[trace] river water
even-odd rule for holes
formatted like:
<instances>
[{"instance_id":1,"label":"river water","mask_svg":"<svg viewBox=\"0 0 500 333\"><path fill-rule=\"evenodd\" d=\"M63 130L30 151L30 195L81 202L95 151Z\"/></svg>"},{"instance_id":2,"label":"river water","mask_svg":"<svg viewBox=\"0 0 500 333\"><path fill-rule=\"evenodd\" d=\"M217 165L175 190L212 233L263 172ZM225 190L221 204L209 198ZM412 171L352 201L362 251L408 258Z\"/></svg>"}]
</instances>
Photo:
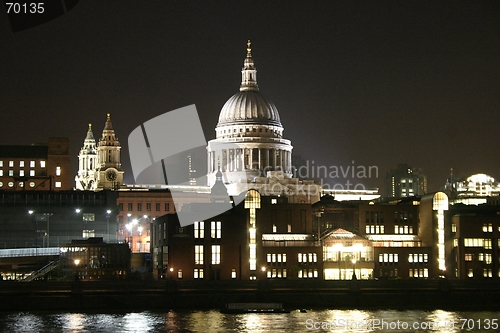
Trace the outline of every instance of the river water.
<instances>
[{"instance_id":1,"label":"river water","mask_svg":"<svg viewBox=\"0 0 500 333\"><path fill-rule=\"evenodd\" d=\"M6 332L148 332L236 332L240 333L253 332L398 332L500 332L500 312L461 312L438 310L431 311L409 310L404 311L392 310L309 310L305 313L294 310L289 313L275 314L223 314L216 310L166 311L160 311L97 313L68 313L44 312L0 313L0 332Z\"/></svg>"}]
</instances>

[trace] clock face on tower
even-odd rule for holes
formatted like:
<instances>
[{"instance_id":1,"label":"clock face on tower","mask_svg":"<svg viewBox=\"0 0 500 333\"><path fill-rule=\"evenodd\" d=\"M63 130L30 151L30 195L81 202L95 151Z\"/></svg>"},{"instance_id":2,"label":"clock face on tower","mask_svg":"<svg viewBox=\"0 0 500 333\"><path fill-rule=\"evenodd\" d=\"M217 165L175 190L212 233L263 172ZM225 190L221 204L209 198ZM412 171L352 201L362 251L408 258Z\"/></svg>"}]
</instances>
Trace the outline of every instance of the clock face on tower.
<instances>
[{"instance_id":1,"label":"clock face on tower","mask_svg":"<svg viewBox=\"0 0 500 333\"><path fill-rule=\"evenodd\" d=\"M106 179L109 181L115 181L117 179L117 175L115 171L113 170L108 170L106 173Z\"/></svg>"}]
</instances>

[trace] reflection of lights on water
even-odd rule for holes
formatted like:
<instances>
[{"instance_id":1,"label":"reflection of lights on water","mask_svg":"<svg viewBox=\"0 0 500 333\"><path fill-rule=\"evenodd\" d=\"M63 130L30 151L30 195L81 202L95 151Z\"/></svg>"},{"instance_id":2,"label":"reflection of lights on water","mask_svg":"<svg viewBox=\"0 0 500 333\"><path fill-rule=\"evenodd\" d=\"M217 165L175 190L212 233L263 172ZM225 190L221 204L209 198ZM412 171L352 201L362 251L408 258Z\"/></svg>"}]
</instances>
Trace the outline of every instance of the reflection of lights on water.
<instances>
[{"instance_id":1,"label":"reflection of lights on water","mask_svg":"<svg viewBox=\"0 0 500 333\"><path fill-rule=\"evenodd\" d=\"M130 313L126 315L125 315L123 319L124 320L123 327L125 331L138 332L147 332L151 327L151 322L149 316L145 313Z\"/></svg>"},{"instance_id":2,"label":"reflection of lights on water","mask_svg":"<svg viewBox=\"0 0 500 333\"><path fill-rule=\"evenodd\" d=\"M65 316L64 320L66 324L65 330L70 331L79 331L83 329L84 325L85 318L83 317L85 316L80 313L70 313Z\"/></svg>"}]
</instances>

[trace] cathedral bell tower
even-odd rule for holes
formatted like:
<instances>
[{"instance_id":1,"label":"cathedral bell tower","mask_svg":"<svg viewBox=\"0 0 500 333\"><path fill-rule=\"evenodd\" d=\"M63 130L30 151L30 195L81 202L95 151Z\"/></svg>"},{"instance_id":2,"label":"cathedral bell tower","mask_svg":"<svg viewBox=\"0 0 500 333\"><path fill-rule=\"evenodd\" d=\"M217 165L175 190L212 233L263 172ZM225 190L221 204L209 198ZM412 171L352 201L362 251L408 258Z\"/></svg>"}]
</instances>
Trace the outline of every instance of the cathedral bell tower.
<instances>
[{"instance_id":1,"label":"cathedral bell tower","mask_svg":"<svg viewBox=\"0 0 500 333\"><path fill-rule=\"evenodd\" d=\"M78 156L79 161L78 168L78 172L75 177L76 189L79 190L94 190L96 185L95 181L97 162L97 152L96 143L93 135L92 128L92 124L89 124L88 131L82 147Z\"/></svg>"},{"instance_id":2,"label":"cathedral bell tower","mask_svg":"<svg viewBox=\"0 0 500 333\"><path fill-rule=\"evenodd\" d=\"M109 113L107 117L102 135L97 146L97 152L96 189L118 189L123 183L123 171L121 167L120 154L121 147L113 129Z\"/></svg>"}]
</instances>

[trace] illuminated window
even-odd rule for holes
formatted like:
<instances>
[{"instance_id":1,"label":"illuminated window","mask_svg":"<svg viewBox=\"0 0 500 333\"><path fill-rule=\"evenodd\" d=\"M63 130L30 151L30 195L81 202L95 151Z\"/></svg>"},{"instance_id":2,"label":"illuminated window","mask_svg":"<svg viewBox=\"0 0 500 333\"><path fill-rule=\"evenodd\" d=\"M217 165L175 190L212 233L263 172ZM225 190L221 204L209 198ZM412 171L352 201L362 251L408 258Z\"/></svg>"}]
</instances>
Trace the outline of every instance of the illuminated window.
<instances>
[{"instance_id":1,"label":"illuminated window","mask_svg":"<svg viewBox=\"0 0 500 333\"><path fill-rule=\"evenodd\" d=\"M9 176L13 176L13 170L9 170Z\"/></svg>"},{"instance_id":2,"label":"illuminated window","mask_svg":"<svg viewBox=\"0 0 500 333\"><path fill-rule=\"evenodd\" d=\"M0 170L0 176L3 176L3 170Z\"/></svg>"},{"instance_id":3,"label":"illuminated window","mask_svg":"<svg viewBox=\"0 0 500 333\"><path fill-rule=\"evenodd\" d=\"M473 269L469 268L468 271L468 277L471 278L472 278L474 274L473 273Z\"/></svg>"},{"instance_id":4,"label":"illuminated window","mask_svg":"<svg viewBox=\"0 0 500 333\"><path fill-rule=\"evenodd\" d=\"M232 269L231 273L231 277L232 279L236 279L236 269Z\"/></svg>"},{"instance_id":5,"label":"illuminated window","mask_svg":"<svg viewBox=\"0 0 500 333\"><path fill-rule=\"evenodd\" d=\"M452 223L451 228L453 233L456 233L457 231L456 224L454 223Z\"/></svg>"},{"instance_id":6,"label":"illuminated window","mask_svg":"<svg viewBox=\"0 0 500 333\"><path fill-rule=\"evenodd\" d=\"M30 161L30 168L34 168L35 166L35 161Z\"/></svg>"},{"instance_id":7,"label":"illuminated window","mask_svg":"<svg viewBox=\"0 0 500 333\"><path fill-rule=\"evenodd\" d=\"M22 187L20 188L24 187L24 182L19 182L19 187Z\"/></svg>"},{"instance_id":8,"label":"illuminated window","mask_svg":"<svg viewBox=\"0 0 500 333\"><path fill-rule=\"evenodd\" d=\"M177 275L178 279L182 279L182 269L179 269L178 272L178 277Z\"/></svg>"},{"instance_id":9,"label":"illuminated window","mask_svg":"<svg viewBox=\"0 0 500 333\"><path fill-rule=\"evenodd\" d=\"M289 233L292 232L292 228L291 224L288 224L287 229L287 230Z\"/></svg>"},{"instance_id":10,"label":"illuminated window","mask_svg":"<svg viewBox=\"0 0 500 333\"><path fill-rule=\"evenodd\" d=\"M484 239L484 248L487 249L492 249L492 239Z\"/></svg>"},{"instance_id":11,"label":"illuminated window","mask_svg":"<svg viewBox=\"0 0 500 333\"><path fill-rule=\"evenodd\" d=\"M483 277L487 277L491 278L492 276L492 269L483 269Z\"/></svg>"},{"instance_id":12,"label":"illuminated window","mask_svg":"<svg viewBox=\"0 0 500 333\"><path fill-rule=\"evenodd\" d=\"M14 167L14 161L9 161L9 167Z\"/></svg>"},{"instance_id":13,"label":"illuminated window","mask_svg":"<svg viewBox=\"0 0 500 333\"><path fill-rule=\"evenodd\" d=\"M277 199L273 198L272 200L271 198L271 204L277 204Z\"/></svg>"},{"instance_id":14,"label":"illuminated window","mask_svg":"<svg viewBox=\"0 0 500 333\"><path fill-rule=\"evenodd\" d=\"M82 216L82 220L86 222L91 222L95 221L95 214L93 213L83 213Z\"/></svg>"},{"instance_id":15,"label":"illuminated window","mask_svg":"<svg viewBox=\"0 0 500 333\"><path fill-rule=\"evenodd\" d=\"M492 262L492 254L490 253L485 253L485 255L484 260L486 264L491 264Z\"/></svg>"},{"instance_id":16,"label":"illuminated window","mask_svg":"<svg viewBox=\"0 0 500 333\"><path fill-rule=\"evenodd\" d=\"M195 221L194 226L194 237L197 238L204 238L204 221Z\"/></svg>"},{"instance_id":17,"label":"illuminated window","mask_svg":"<svg viewBox=\"0 0 500 333\"><path fill-rule=\"evenodd\" d=\"M3 182L0 182L0 187L3 187Z\"/></svg>"},{"instance_id":18,"label":"illuminated window","mask_svg":"<svg viewBox=\"0 0 500 333\"><path fill-rule=\"evenodd\" d=\"M194 269L194 279L203 279L203 269L196 269L198 268Z\"/></svg>"},{"instance_id":19,"label":"illuminated window","mask_svg":"<svg viewBox=\"0 0 500 333\"><path fill-rule=\"evenodd\" d=\"M204 263L203 249L203 245L195 245L195 264L198 265L203 265Z\"/></svg>"},{"instance_id":20,"label":"illuminated window","mask_svg":"<svg viewBox=\"0 0 500 333\"><path fill-rule=\"evenodd\" d=\"M61 182L55 182L55 186L56 188L60 188L61 186Z\"/></svg>"},{"instance_id":21,"label":"illuminated window","mask_svg":"<svg viewBox=\"0 0 500 333\"><path fill-rule=\"evenodd\" d=\"M30 170L30 176L35 176L35 170Z\"/></svg>"},{"instance_id":22,"label":"illuminated window","mask_svg":"<svg viewBox=\"0 0 500 333\"><path fill-rule=\"evenodd\" d=\"M46 162L42 160L40 162L40 166L41 168L45 168Z\"/></svg>"},{"instance_id":23,"label":"illuminated window","mask_svg":"<svg viewBox=\"0 0 500 333\"><path fill-rule=\"evenodd\" d=\"M19 172L19 176L22 177L24 176L24 170L20 170Z\"/></svg>"},{"instance_id":24,"label":"illuminated window","mask_svg":"<svg viewBox=\"0 0 500 333\"><path fill-rule=\"evenodd\" d=\"M272 228L273 228L272 232L275 233L277 232L277 228L276 224L275 225L274 223Z\"/></svg>"},{"instance_id":25,"label":"illuminated window","mask_svg":"<svg viewBox=\"0 0 500 333\"><path fill-rule=\"evenodd\" d=\"M483 247L484 241L484 239L480 238L464 238L464 246L467 247Z\"/></svg>"},{"instance_id":26,"label":"illuminated window","mask_svg":"<svg viewBox=\"0 0 500 333\"><path fill-rule=\"evenodd\" d=\"M32 187L35 187L36 184L34 183L36 182L30 182L29 186L30 184L30 187L34 188Z\"/></svg>"},{"instance_id":27,"label":"illuminated window","mask_svg":"<svg viewBox=\"0 0 500 333\"><path fill-rule=\"evenodd\" d=\"M3 160L0 160L0 167L3 167Z\"/></svg>"},{"instance_id":28,"label":"illuminated window","mask_svg":"<svg viewBox=\"0 0 500 333\"><path fill-rule=\"evenodd\" d=\"M212 245L212 264L220 264L221 256L220 245Z\"/></svg>"},{"instance_id":29,"label":"illuminated window","mask_svg":"<svg viewBox=\"0 0 500 333\"><path fill-rule=\"evenodd\" d=\"M56 168L56 176L60 176L61 174L61 169L58 165Z\"/></svg>"},{"instance_id":30,"label":"illuminated window","mask_svg":"<svg viewBox=\"0 0 500 333\"><path fill-rule=\"evenodd\" d=\"M13 187L14 185L14 183L13 182L9 182L8 185L9 187Z\"/></svg>"},{"instance_id":31,"label":"illuminated window","mask_svg":"<svg viewBox=\"0 0 500 333\"><path fill-rule=\"evenodd\" d=\"M453 247L458 247L458 239L453 239Z\"/></svg>"},{"instance_id":32,"label":"illuminated window","mask_svg":"<svg viewBox=\"0 0 500 333\"><path fill-rule=\"evenodd\" d=\"M487 223L483 224L483 226L482 231L485 232L493 232L493 228L492 223Z\"/></svg>"},{"instance_id":33,"label":"illuminated window","mask_svg":"<svg viewBox=\"0 0 500 333\"><path fill-rule=\"evenodd\" d=\"M212 221L211 224L211 238L220 239L221 237L221 222L219 221Z\"/></svg>"}]
</instances>

